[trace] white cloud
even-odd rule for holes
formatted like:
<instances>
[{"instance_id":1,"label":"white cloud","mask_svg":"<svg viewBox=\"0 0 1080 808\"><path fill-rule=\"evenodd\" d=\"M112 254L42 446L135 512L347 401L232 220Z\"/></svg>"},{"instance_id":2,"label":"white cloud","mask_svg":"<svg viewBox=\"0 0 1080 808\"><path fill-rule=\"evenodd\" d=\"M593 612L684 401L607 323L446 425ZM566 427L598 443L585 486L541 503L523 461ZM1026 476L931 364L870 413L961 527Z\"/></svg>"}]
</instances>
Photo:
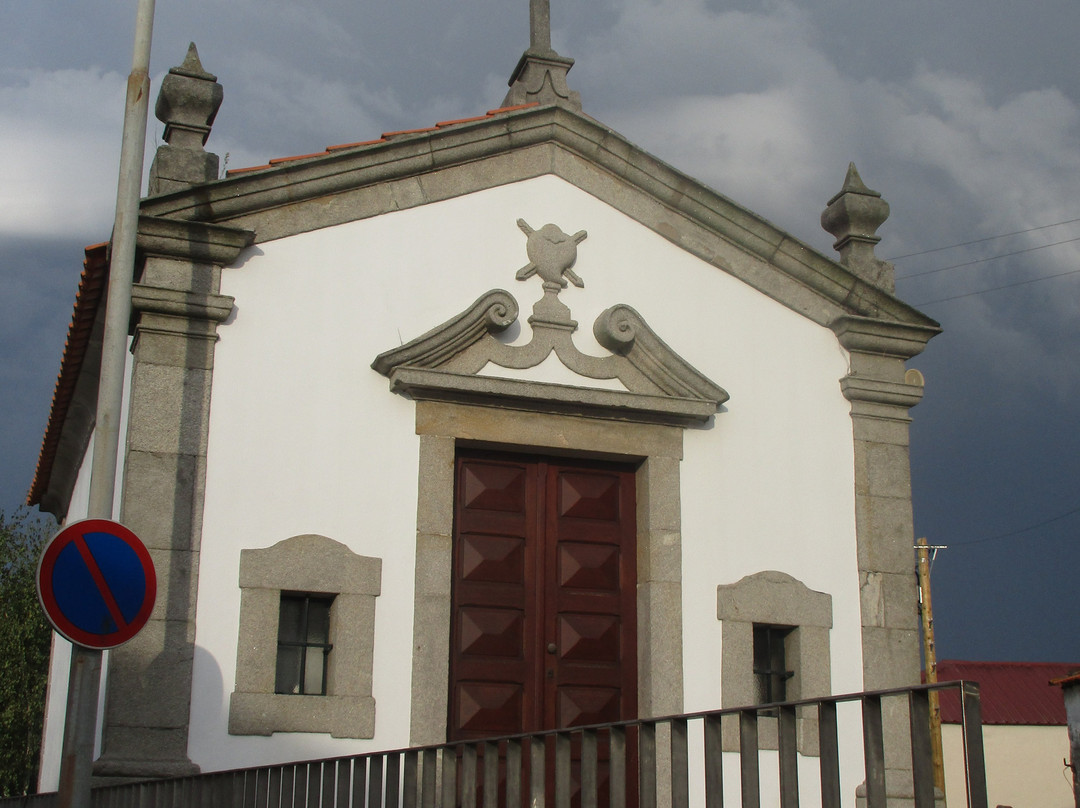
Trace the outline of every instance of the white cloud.
<instances>
[{"instance_id":1,"label":"white cloud","mask_svg":"<svg viewBox=\"0 0 1080 808\"><path fill-rule=\"evenodd\" d=\"M124 103L125 77L91 68L83 70L47 70L7 71L0 73L0 179L0 233L36 236L75 235L92 240L107 237L114 213Z\"/></svg>"}]
</instances>

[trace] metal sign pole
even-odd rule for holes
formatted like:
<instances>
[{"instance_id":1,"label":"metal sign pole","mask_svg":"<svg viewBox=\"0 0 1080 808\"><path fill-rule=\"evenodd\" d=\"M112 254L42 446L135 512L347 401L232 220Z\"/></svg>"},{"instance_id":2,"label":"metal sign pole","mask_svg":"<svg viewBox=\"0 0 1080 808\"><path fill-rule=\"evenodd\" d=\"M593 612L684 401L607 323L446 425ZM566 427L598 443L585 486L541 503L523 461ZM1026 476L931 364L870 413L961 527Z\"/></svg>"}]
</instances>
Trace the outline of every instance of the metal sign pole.
<instances>
[{"instance_id":1,"label":"metal sign pole","mask_svg":"<svg viewBox=\"0 0 1080 808\"><path fill-rule=\"evenodd\" d=\"M88 507L89 517L111 519L114 495L130 312L147 117L149 106L149 64L155 0L138 0L132 66L128 79L115 218L112 241L104 334L94 437L94 449ZM89 808L91 777L102 652L75 645L72 651L58 798L59 808Z\"/></svg>"}]
</instances>

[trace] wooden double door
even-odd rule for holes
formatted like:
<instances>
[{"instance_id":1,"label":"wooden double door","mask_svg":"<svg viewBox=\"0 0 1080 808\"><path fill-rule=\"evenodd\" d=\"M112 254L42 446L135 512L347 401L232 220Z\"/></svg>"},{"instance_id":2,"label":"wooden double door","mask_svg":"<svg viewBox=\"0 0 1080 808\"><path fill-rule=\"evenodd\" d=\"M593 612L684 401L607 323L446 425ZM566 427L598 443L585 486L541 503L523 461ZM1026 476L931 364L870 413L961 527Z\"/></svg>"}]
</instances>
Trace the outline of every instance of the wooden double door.
<instances>
[{"instance_id":1,"label":"wooden double door","mask_svg":"<svg viewBox=\"0 0 1080 808\"><path fill-rule=\"evenodd\" d=\"M463 451L456 459L455 513L448 739L463 740L621 720L637 717L635 472L632 468L613 464Z\"/></svg>"}]
</instances>

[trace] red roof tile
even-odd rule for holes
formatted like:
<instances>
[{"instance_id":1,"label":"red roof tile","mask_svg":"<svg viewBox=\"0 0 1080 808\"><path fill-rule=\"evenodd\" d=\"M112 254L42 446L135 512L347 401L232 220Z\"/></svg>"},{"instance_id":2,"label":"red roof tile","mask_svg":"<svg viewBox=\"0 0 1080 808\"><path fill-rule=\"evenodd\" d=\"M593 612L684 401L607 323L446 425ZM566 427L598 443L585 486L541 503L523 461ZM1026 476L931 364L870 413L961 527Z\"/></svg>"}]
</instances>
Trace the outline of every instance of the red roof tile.
<instances>
[{"instance_id":1,"label":"red roof tile","mask_svg":"<svg viewBox=\"0 0 1080 808\"><path fill-rule=\"evenodd\" d=\"M227 170L226 176L232 176L243 173L272 168L284 163L324 156L337 151L374 145L386 142L391 139L405 135L425 133L447 128L453 126L485 120L491 117L532 107L539 105L536 101L530 103L505 107L489 110L483 115L440 122L432 127L386 132L378 139L338 145L328 147L322 152L271 159L267 164Z\"/></svg>"},{"instance_id":2,"label":"red roof tile","mask_svg":"<svg viewBox=\"0 0 1080 808\"><path fill-rule=\"evenodd\" d=\"M410 134L415 134L434 131L436 127L426 127L422 128L399 130L389 132L385 132L381 135L383 140L398 136Z\"/></svg>"},{"instance_id":3,"label":"red roof tile","mask_svg":"<svg viewBox=\"0 0 1080 808\"><path fill-rule=\"evenodd\" d=\"M274 158L269 161L270 165L276 165L280 163L310 158L314 157L323 156L326 152L320 152L279 158Z\"/></svg>"},{"instance_id":4,"label":"red roof tile","mask_svg":"<svg viewBox=\"0 0 1080 808\"><path fill-rule=\"evenodd\" d=\"M99 303L104 293L108 274L108 242L85 247L84 269L81 275L72 317L64 349L60 370L55 388L48 422L34 477L27 498L27 505L39 504L47 488L50 474L57 450L63 425L74 394L75 388L94 326Z\"/></svg>"},{"instance_id":5,"label":"red roof tile","mask_svg":"<svg viewBox=\"0 0 1080 808\"><path fill-rule=\"evenodd\" d=\"M364 141L345 144L341 144L327 147L326 151L331 152L339 150L366 146L383 142L382 138Z\"/></svg>"},{"instance_id":6,"label":"red roof tile","mask_svg":"<svg viewBox=\"0 0 1080 808\"><path fill-rule=\"evenodd\" d=\"M439 122L436 123L436 128L443 128L459 124L481 120L486 120L489 115L480 115L471 117L445 121Z\"/></svg>"},{"instance_id":7,"label":"red roof tile","mask_svg":"<svg viewBox=\"0 0 1080 808\"><path fill-rule=\"evenodd\" d=\"M985 662L947 660L938 663L938 681L964 680L977 682L980 688L982 720L984 724L1009 725L1067 725L1062 689L1050 684L1051 679L1066 676L1080 668L1080 663ZM954 693L943 693L941 697L941 716L944 723L961 723L960 698Z\"/></svg>"},{"instance_id":8,"label":"red roof tile","mask_svg":"<svg viewBox=\"0 0 1080 808\"><path fill-rule=\"evenodd\" d=\"M492 116L500 114L519 110L537 106L539 102L528 102L528 103L498 108L486 111L488 116Z\"/></svg>"}]
</instances>

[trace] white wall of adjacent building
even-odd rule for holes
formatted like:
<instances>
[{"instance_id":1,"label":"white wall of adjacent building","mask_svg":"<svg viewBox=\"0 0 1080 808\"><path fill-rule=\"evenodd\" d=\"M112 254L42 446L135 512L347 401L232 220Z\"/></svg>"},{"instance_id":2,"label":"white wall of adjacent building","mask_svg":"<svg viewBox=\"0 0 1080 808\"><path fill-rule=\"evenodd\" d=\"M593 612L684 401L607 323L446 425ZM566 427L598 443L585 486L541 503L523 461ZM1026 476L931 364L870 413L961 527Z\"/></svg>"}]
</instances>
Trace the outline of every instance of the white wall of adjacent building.
<instances>
[{"instance_id":1,"label":"white wall of adjacent building","mask_svg":"<svg viewBox=\"0 0 1080 808\"><path fill-rule=\"evenodd\" d=\"M1070 756L1067 726L999 725L986 724L982 728L987 785L988 805L1015 808L1075 808L1071 782L1072 772L1063 765ZM962 727L958 724L942 724L942 737L947 805L966 805L967 793L964 768Z\"/></svg>"}]
</instances>

